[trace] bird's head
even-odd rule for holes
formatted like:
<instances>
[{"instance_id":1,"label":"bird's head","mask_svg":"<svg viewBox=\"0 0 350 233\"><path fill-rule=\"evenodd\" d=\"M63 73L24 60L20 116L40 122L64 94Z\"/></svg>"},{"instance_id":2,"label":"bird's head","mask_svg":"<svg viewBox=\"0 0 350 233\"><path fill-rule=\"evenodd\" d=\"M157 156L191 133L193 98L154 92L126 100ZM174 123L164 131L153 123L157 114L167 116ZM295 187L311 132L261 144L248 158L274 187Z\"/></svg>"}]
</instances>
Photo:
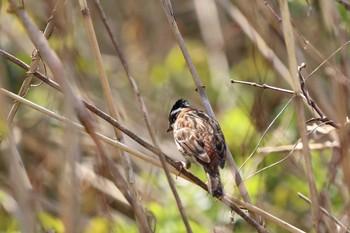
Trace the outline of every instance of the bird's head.
<instances>
[{"instance_id":1,"label":"bird's head","mask_svg":"<svg viewBox=\"0 0 350 233\"><path fill-rule=\"evenodd\" d=\"M190 107L189 103L184 99L180 99L176 101L171 110L169 114L169 119L168 117L169 123L169 127L167 131L168 132L172 130L174 128L172 127L177 118L178 115L180 111L184 108Z\"/></svg>"}]
</instances>

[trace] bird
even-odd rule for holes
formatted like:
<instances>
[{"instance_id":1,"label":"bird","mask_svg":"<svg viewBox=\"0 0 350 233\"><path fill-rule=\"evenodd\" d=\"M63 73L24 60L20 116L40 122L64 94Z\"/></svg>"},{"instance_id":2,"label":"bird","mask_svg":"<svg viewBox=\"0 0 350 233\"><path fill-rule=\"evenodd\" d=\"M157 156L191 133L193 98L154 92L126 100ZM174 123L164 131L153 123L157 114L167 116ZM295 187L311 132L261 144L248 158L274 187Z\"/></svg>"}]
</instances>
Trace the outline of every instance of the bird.
<instances>
[{"instance_id":1,"label":"bird","mask_svg":"<svg viewBox=\"0 0 350 233\"><path fill-rule=\"evenodd\" d=\"M219 124L216 120L208 115L203 111L193 107L184 99L178 99L171 109L168 117L169 125L167 132L172 131L177 148L184 157L186 161L183 165L186 169L190 169L191 163L195 163L201 165L207 177L208 183L207 181L208 190L212 196L220 199L224 194L220 177L219 167L224 169L226 157L226 144L225 139Z\"/></svg>"}]
</instances>

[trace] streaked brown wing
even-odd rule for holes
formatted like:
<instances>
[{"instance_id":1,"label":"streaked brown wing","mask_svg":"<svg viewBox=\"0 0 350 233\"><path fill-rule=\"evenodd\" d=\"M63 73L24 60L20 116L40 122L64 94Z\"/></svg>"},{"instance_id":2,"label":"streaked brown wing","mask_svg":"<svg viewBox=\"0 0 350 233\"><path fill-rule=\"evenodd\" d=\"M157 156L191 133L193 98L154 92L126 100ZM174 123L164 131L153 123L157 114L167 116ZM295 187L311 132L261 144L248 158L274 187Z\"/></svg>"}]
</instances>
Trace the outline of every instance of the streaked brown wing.
<instances>
[{"instance_id":1,"label":"streaked brown wing","mask_svg":"<svg viewBox=\"0 0 350 233\"><path fill-rule=\"evenodd\" d=\"M180 128L174 133L174 137L176 142L181 148L179 148L181 152L187 155L192 156L198 160L205 163L210 163L210 158L206 152L205 149L205 145L203 141L201 139L198 133L196 135L196 133L193 129L189 128Z\"/></svg>"},{"instance_id":2,"label":"streaked brown wing","mask_svg":"<svg viewBox=\"0 0 350 233\"><path fill-rule=\"evenodd\" d=\"M222 169L224 167L226 158L226 145L224 137L219 127L216 131L215 129L216 134L212 136L212 142L215 147L215 154L219 157L217 158L219 161L219 165Z\"/></svg>"},{"instance_id":3,"label":"streaked brown wing","mask_svg":"<svg viewBox=\"0 0 350 233\"><path fill-rule=\"evenodd\" d=\"M216 120L210 117L204 112L200 110L195 110L187 113L195 124L197 126L195 127L197 134L201 139L204 143L204 149L208 155L211 160L217 161L219 166L222 168L224 167L226 158L226 145L225 141L224 136L218 123Z\"/></svg>"}]
</instances>

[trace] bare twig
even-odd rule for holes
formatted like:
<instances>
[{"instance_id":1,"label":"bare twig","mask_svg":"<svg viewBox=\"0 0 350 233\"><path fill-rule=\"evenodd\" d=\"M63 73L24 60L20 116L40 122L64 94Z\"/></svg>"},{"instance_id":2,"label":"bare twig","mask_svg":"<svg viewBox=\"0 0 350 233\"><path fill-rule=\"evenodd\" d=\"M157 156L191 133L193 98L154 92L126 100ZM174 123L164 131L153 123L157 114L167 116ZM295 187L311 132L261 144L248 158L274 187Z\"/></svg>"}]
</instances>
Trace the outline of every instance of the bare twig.
<instances>
[{"instance_id":1,"label":"bare twig","mask_svg":"<svg viewBox=\"0 0 350 233\"><path fill-rule=\"evenodd\" d=\"M221 4L226 12L239 24L243 31L256 45L260 51L267 60L271 60L274 67L277 72L291 85L292 85L291 79L287 69L274 52L268 47L266 42L263 39L256 31L248 22L248 21L245 17L233 4L226 0L217 0L217 2ZM346 42L321 63L314 71L310 73L309 78L313 74L323 65L328 62L331 57L335 55L338 51L347 46L350 41ZM337 71L339 74L334 77L339 83L346 84L348 87L350 84L348 78L341 73ZM281 18L272 10L266 0L264 5L267 5L276 17L279 22ZM313 45L312 47L314 51L316 51L317 55L321 57L320 53L317 50ZM328 124L336 128L337 124L330 122ZM305 43L309 44L309 42L303 38L301 34L299 35L304 39ZM319 119L322 122L326 122L326 120ZM292 25L297 28L294 24ZM336 69L331 68L335 71ZM311 110L313 108L310 106Z\"/></svg>"},{"instance_id":2,"label":"bare twig","mask_svg":"<svg viewBox=\"0 0 350 233\"><path fill-rule=\"evenodd\" d=\"M130 201L129 195L126 189L126 185L120 173L115 166L109 157L108 157L102 143L101 143L96 134L94 129L94 125L86 109L83 105L80 99L78 99L74 92L72 88L66 79L66 75L65 70L61 62L57 56L50 47L47 40L41 36L40 31L27 14L22 7L18 7L18 6L15 0L8 0L10 4L11 9L16 15L24 26L30 38L36 46L40 52L41 56L45 61L48 65L52 72L54 77L63 88L64 93L65 101L72 104L72 106L76 113L77 117L93 140L98 150L98 154L113 176L113 180L117 186L122 191L126 198L126 199Z\"/></svg>"},{"instance_id":3,"label":"bare twig","mask_svg":"<svg viewBox=\"0 0 350 233\"><path fill-rule=\"evenodd\" d=\"M19 59L12 55L1 49L0 50L0 55L9 61L10 61L23 69L28 71L30 67L30 66L25 63ZM44 82L49 86L60 92L62 92L62 89L60 85L54 81L48 78L43 74L37 71L36 71L32 74Z\"/></svg>"},{"instance_id":4,"label":"bare twig","mask_svg":"<svg viewBox=\"0 0 350 233\"><path fill-rule=\"evenodd\" d=\"M299 151L303 150L303 146L301 142L301 141L300 137L297 142L292 146L290 145L277 147L269 148L263 148L265 149L258 152L267 154L275 152L285 152L289 151L288 155L283 158L280 160L263 168L244 178L244 180L247 180L253 177L259 173L279 164L280 164L286 160L291 156L294 151ZM327 142L323 144L309 144L310 149L313 150L319 150L327 148L338 148L340 143L336 142ZM314 128L309 132L308 131L308 135L313 133L319 127L324 124L322 124Z\"/></svg>"},{"instance_id":5,"label":"bare twig","mask_svg":"<svg viewBox=\"0 0 350 233\"><path fill-rule=\"evenodd\" d=\"M207 185L202 181L187 170L182 168L179 164L174 161L168 156L162 152L158 150L150 144L138 136L130 130L108 115L87 102L83 102L88 109L120 130L138 143L150 151L156 154L163 153L166 158L168 163L178 171L182 171L180 176L186 178L207 192ZM1 55L10 61L24 69L28 69L30 67L18 59L0 49L0 55ZM50 86L59 91L61 91L60 86L42 74L37 71L34 75ZM235 200L235 203L249 210L261 214L262 210L252 205L238 200L233 198L232 200ZM285 228L291 225L281 220L281 226ZM106 142L113 145L118 142L110 140L109 143L107 139ZM18 100L22 99L23 103L29 101L17 96ZM137 152L133 153L131 150L128 153L137 155ZM16 95L12 93L8 96ZM262 214L265 218L269 219L269 218ZM225 203L229 205L229 202ZM123 148L126 150L128 148ZM148 162L148 160L144 160ZM244 215L244 219L246 218Z\"/></svg>"},{"instance_id":6,"label":"bare twig","mask_svg":"<svg viewBox=\"0 0 350 233\"><path fill-rule=\"evenodd\" d=\"M306 121L306 123L317 121L325 123L339 129L339 125L325 116L315 102L310 98L306 87L305 80L301 73L301 69L306 66L303 62L302 65L298 67L298 73L300 82L300 86L302 91L302 96L312 109L316 111L320 117L318 118L312 118ZM237 80L231 79L231 83L234 84L236 83L260 88L264 89L268 89L281 92L284 93L291 94L295 94L295 92L290 90L276 87L265 84L259 84L251 82Z\"/></svg>"},{"instance_id":7,"label":"bare twig","mask_svg":"<svg viewBox=\"0 0 350 233\"><path fill-rule=\"evenodd\" d=\"M289 152L293 150L296 151L301 151L302 149L302 144L298 143L296 147L294 146L296 145L285 145L279 146L263 147L258 149L257 152L257 153L262 154L268 154L282 152ZM322 150L334 148L339 148L339 143L336 141L325 141L327 142L319 143L314 143L310 144L310 150Z\"/></svg>"},{"instance_id":8,"label":"bare twig","mask_svg":"<svg viewBox=\"0 0 350 233\"><path fill-rule=\"evenodd\" d=\"M231 210L232 210L240 216L247 222L251 225L259 231L257 232L262 232L266 233L269 231L263 227L257 222L244 213L244 211L230 200L225 194L220 200L228 206L229 206Z\"/></svg>"},{"instance_id":9,"label":"bare twig","mask_svg":"<svg viewBox=\"0 0 350 233\"><path fill-rule=\"evenodd\" d=\"M238 24L244 33L257 47L261 53L266 59L266 60L270 61L273 67L282 78L290 85L293 85L290 78L290 74L287 67L285 65L277 55L268 45L268 44L252 25L250 24L248 20L237 7L234 6L231 1L227 0L216 0L222 8L228 15L231 18Z\"/></svg>"},{"instance_id":10,"label":"bare twig","mask_svg":"<svg viewBox=\"0 0 350 233\"><path fill-rule=\"evenodd\" d=\"M81 102L75 95L69 83L65 80L66 76L65 75L63 66L61 62L57 56L50 47L47 40L43 38L38 28L27 14L22 7L18 7L16 1L12 0L9 0L10 6L12 11L13 11L24 26L30 38L39 50L41 55L50 68L56 80L64 87L64 91L67 96L67 99L72 102L73 107L77 113L79 119L83 122L86 127L91 127L87 130L91 131L92 123L89 118L87 112L83 107Z\"/></svg>"},{"instance_id":11,"label":"bare twig","mask_svg":"<svg viewBox=\"0 0 350 233\"><path fill-rule=\"evenodd\" d=\"M111 124L112 125L120 130L138 143L147 149L156 154L162 153L166 156L167 162L179 172L181 171L181 175L189 177L190 180L195 183L199 186L206 190L207 186L191 173L186 170L181 168L181 166L170 158L170 157L166 155L162 152L158 150L150 144L144 140L127 128L111 117L107 114L102 111L91 104L90 104L85 101L83 101L86 107L92 112ZM3 57L24 69L28 70L29 66L28 65L16 58L10 54L0 49L0 53ZM53 88L61 92L63 91L60 86L52 80L48 78L44 75L39 72L35 72L35 76Z\"/></svg>"},{"instance_id":12,"label":"bare twig","mask_svg":"<svg viewBox=\"0 0 350 233\"><path fill-rule=\"evenodd\" d=\"M236 198L232 197L225 196L222 202L231 208L237 210L242 216L242 218L247 219L247 217L236 205L242 206L244 208L252 211L258 213L265 218L270 220L278 225L280 225L291 232L304 232L299 230L293 226L264 211L254 206L241 201ZM6 95L22 103L22 104L30 106L30 107L43 113L60 121L66 122L70 122L71 125L83 131L84 131L83 126L77 124L70 121L65 118L54 113L23 98L1 88L1 92ZM103 135L98 134L101 139L110 144L115 146L117 143L120 149L124 149L127 147L120 147L120 143L111 139L105 140ZM100 182L94 182L93 184L96 188L101 189L101 186ZM87 170L77 163L76 163L78 171ZM133 152L131 148L128 148L128 153L138 156L137 153ZM114 196L114 193L111 193L107 190L100 190L109 195ZM200 187L206 190L206 185L203 183ZM231 202L232 201L237 204L235 205ZM173 173L178 174L178 171ZM105 179L101 177L100 179ZM145 161L149 162L148 160ZM157 165L160 166L160 164ZM183 174L180 175L183 176ZM105 181L108 182L108 180Z\"/></svg>"},{"instance_id":13,"label":"bare twig","mask_svg":"<svg viewBox=\"0 0 350 233\"><path fill-rule=\"evenodd\" d=\"M298 79L296 71L297 71L297 64L295 52L295 44L293 32L290 17L289 11L288 4L286 0L279 0L281 12L283 23L283 30L288 57L290 75L292 80L293 88L296 94L295 101L295 106L298 126L301 139L303 146L303 152L305 161L306 169L306 174L311 198L313 202L312 207L312 214L314 227L316 232L319 232L320 213L318 208L319 204L318 200L318 196L312 165L310 150L308 142L306 127L306 122L303 107L301 94L300 92Z\"/></svg>"},{"instance_id":14,"label":"bare twig","mask_svg":"<svg viewBox=\"0 0 350 233\"><path fill-rule=\"evenodd\" d=\"M155 134L149 118L147 108L145 104L135 79L133 77L130 70L126 59L113 34L109 23L106 15L101 5L99 0L95 0L95 5L96 5L100 15L114 47L121 62L124 70L126 74L131 86L134 93L137 98L139 104L142 111L145 122L152 141L156 148L160 151L160 147L157 138ZM192 232L188 219L184 210L182 202L178 193L177 192L175 185L169 172L169 169L166 162L166 159L161 152L160 155L160 160L163 168L166 175L167 180L175 198L179 211L186 227L188 232Z\"/></svg>"},{"instance_id":15,"label":"bare twig","mask_svg":"<svg viewBox=\"0 0 350 233\"><path fill-rule=\"evenodd\" d=\"M323 114L319 107L317 105L310 97L307 90L306 86L305 79L301 73L301 70L307 66L305 65L307 64L303 63L299 66L298 67L298 74L300 85L300 86L302 93L310 107L315 110L320 117L313 120L319 119L319 121L323 122L332 126L336 128L339 128L339 126ZM306 123L309 122L308 120Z\"/></svg>"},{"instance_id":16,"label":"bare twig","mask_svg":"<svg viewBox=\"0 0 350 233\"><path fill-rule=\"evenodd\" d=\"M319 208L324 215L328 217L331 221L333 221L344 230L347 232L350 232L350 228L346 226L341 222L334 216L325 209L323 207L319 207ZM298 197L302 199L308 203L311 204L311 202L309 198L308 198L304 195L300 193L298 193Z\"/></svg>"},{"instance_id":17,"label":"bare twig","mask_svg":"<svg viewBox=\"0 0 350 233\"><path fill-rule=\"evenodd\" d=\"M242 208L246 209L258 214L263 217L263 218L271 221L278 225L284 229L288 230L289 232L296 233L305 233L305 231L303 231L292 225L286 222L259 208L248 203L242 201L235 197L230 196L226 196L223 198L228 199L229 199L228 205L231 205L231 203L234 203Z\"/></svg>"},{"instance_id":18,"label":"bare twig","mask_svg":"<svg viewBox=\"0 0 350 233\"><path fill-rule=\"evenodd\" d=\"M186 61L188 68L191 73L196 86L196 90L200 95L202 103L206 110L208 114L212 117L214 117L214 113L211 107L210 103L206 94L204 86L202 83L198 73L192 61L189 53L186 47L183 37L182 37L177 25L174 15L172 6L170 1L168 0L161 0L163 8L165 14L177 41L180 48Z\"/></svg>"},{"instance_id":19,"label":"bare twig","mask_svg":"<svg viewBox=\"0 0 350 233\"><path fill-rule=\"evenodd\" d=\"M35 50L32 57L32 62L29 69L26 74L26 76L22 84L18 93L18 95L23 96L26 94L30 86L33 76L33 75L38 68L40 59L40 56L38 50ZM52 34L54 28L55 20L58 10L62 8L66 1L64 0L58 0L55 6L49 19L45 29L43 35L46 39L49 39ZM19 103L18 102L14 102L7 117L7 123L11 126L14 117L19 107Z\"/></svg>"},{"instance_id":20,"label":"bare twig","mask_svg":"<svg viewBox=\"0 0 350 233\"><path fill-rule=\"evenodd\" d=\"M207 185L187 170L182 168L181 166L166 155L139 137L131 131L124 126L123 126L117 121L103 112L92 105L88 104L89 103L84 102L87 108L93 112L97 115L104 119L115 127L116 127L124 133L146 148L159 156L161 152L166 159L168 163L174 167L179 173L181 170L181 176L184 176L200 187L207 191ZM247 216L243 212L237 214L241 214L243 219L247 219L247 218L251 220L251 224L256 224L254 220ZM29 101L17 96L16 98L17 100L27 104ZM2 90L8 95L14 99L14 94L7 92L9 91ZM54 113L50 113L50 116L57 117ZM45 82L50 80L46 78L42 80ZM35 108L39 108L36 105ZM60 118L56 119L64 120ZM130 201L131 200L127 198ZM43 111L45 110L40 110Z\"/></svg>"},{"instance_id":21,"label":"bare twig","mask_svg":"<svg viewBox=\"0 0 350 233\"><path fill-rule=\"evenodd\" d=\"M112 96L109 84L104 68L101 54L92 22L88 6L86 0L79 0L81 10L88 33L89 41L94 55L94 59L96 63L98 69L100 82L101 83L106 102L110 113L113 118L118 119L118 113L113 102ZM134 174L130 158L127 153L121 150L121 156L122 162L127 180L128 188L132 202L131 203L135 213L136 219L139 224L137 224L140 232L151 232L149 225L147 221L147 217L145 212L142 206L141 199L137 192ZM116 137L120 142L124 141L122 133L118 129L114 128L114 130Z\"/></svg>"},{"instance_id":22,"label":"bare twig","mask_svg":"<svg viewBox=\"0 0 350 233\"><path fill-rule=\"evenodd\" d=\"M244 162L239 169L239 171L241 170L243 166L247 163L254 154L260 145L265 136L270 128L271 128L274 123L284 111L289 105L293 98L291 98L287 103L277 115L272 121L264 132L259 141L254 149L248 157Z\"/></svg>"},{"instance_id":23,"label":"bare twig","mask_svg":"<svg viewBox=\"0 0 350 233\"><path fill-rule=\"evenodd\" d=\"M290 90L277 87L272 86L265 84L259 84L251 82L236 80L232 79L230 80L232 84L236 84L234 83L241 84L251 86L252 86L264 89L268 89L281 92L283 93L292 94L293 94L294 96L295 92Z\"/></svg>"},{"instance_id":24,"label":"bare twig","mask_svg":"<svg viewBox=\"0 0 350 233\"><path fill-rule=\"evenodd\" d=\"M38 105L11 92L5 89L0 88L0 91L12 99L17 101L34 109L44 114L57 120L65 123L70 124L80 130L85 132L83 126L73 122L64 117L57 114ZM161 167L161 165L157 159L148 155L146 155L135 150L118 141L114 140L103 135L99 133L97 133L97 135L100 139L106 143L119 149L125 151L130 154L155 166L160 167ZM171 167L171 171L174 175L178 175L179 171ZM190 180L186 177L181 174L180 174L181 177Z\"/></svg>"},{"instance_id":25,"label":"bare twig","mask_svg":"<svg viewBox=\"0 0 350 233\"><path fill-rule=\"evenodd\" d=\"M269 1L264 1L264 4L268 7L270 11L275 17L279 22L282 22L282 19L281 18L270 5L268 2Z\"/></svg>"},{"instance_id":26,"label":"bare twig","mask_svg":"<svg viewBox=\"0 0 350 233\"><path fill-rule=\"evenodd\" d=\"M350 40L343 44L331 54L318 65L305 79L307 80L309 78L321 68L324 64L329 63L329 60L336 54L340 51L348 46L350 42ZM349 86L350 85L350 81L348 80L346 76L342 75L342 77L337 79L338 82L343 83Z\"/></svg>"},{"instance_id":27,"label":"bare twig","mask_svg":"<svg viewBox=\"0 0 350 233\"><path fill-rule=\"evenodd\" d=\"M188 67L190 71L194 82L196 86L196 90L199 94L201 98L202 103L205 108L210 117L216 118L205 91L204 85L202 83L198 73L192 61L189 53L187 49L183 38L178 28L174 15L172 6L170 0L161 0L163 8L165 14L177 41L179 46L186 61ZM239 191L242 197L246 202L251 203L250 197L248 192L243 182L242 183L242 178L234 161L230 150L227 150L227 154L226 156L229 165L231 169L230 169L235 179L235 181L238 186ZM253 214L252 213L252 217L258 221L258 217Z\"/></svg>"}]
</instances>

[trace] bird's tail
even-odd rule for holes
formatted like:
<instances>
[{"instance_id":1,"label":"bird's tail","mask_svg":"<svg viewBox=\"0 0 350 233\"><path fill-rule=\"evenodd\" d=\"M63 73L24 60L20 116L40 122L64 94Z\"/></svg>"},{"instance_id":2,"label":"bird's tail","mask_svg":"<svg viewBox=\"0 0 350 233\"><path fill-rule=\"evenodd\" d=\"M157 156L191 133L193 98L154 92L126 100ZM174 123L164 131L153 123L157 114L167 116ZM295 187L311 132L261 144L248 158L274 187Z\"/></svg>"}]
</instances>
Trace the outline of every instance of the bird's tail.
<instances>
[{"instance_id":1,"label":"bird's tail","mask_svg":"<svg viewBox=\"0 0 350 233\"><path fill-rule=\"evenodd\" d=\"M219 168L217 167L213 169L208 168L204 168L207 176L208 184L208 189L211 195L217 198L221 198L224 195L222 185L220 178Z\"/></svg>"}]
</instances>

